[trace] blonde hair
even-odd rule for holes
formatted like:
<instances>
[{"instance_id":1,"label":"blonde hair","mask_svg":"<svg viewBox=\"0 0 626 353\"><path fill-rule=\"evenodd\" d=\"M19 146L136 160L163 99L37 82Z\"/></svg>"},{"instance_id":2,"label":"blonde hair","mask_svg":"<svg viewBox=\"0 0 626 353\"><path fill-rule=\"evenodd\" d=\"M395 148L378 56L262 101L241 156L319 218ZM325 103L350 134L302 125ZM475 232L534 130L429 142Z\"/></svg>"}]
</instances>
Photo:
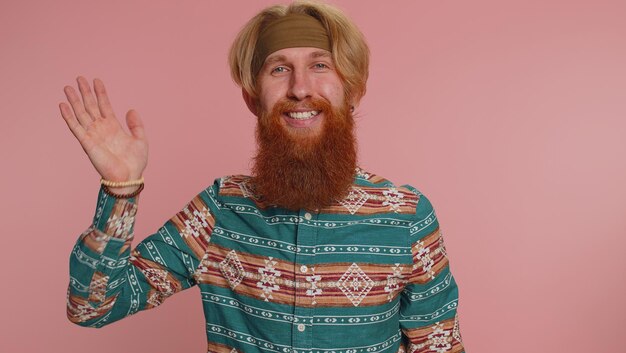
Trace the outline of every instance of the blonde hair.
<instances>
[{"instance_id":1,"label":"blonde hair","mask_svg":"<svg viewBox=\"0 0 626 353\"><path fill-rule=\"evenodd\" d=\"M359 101L366 92L366 82L368 77L369 51L365 38L353 22L344 15L339 9L323 3L308 1L297 1L287 5L275 5L264 9L255 16L244 26L235 39L231 47L228 59L233 80L247 92L253 98L258 97L256 81L253 71L253 65L259 33L270 23L279 18L292 13L310 15L322 23L328 33L332 50L332 56L336 70L343 82L345 97L355 103Z\"/></svg>"}]
</instances>

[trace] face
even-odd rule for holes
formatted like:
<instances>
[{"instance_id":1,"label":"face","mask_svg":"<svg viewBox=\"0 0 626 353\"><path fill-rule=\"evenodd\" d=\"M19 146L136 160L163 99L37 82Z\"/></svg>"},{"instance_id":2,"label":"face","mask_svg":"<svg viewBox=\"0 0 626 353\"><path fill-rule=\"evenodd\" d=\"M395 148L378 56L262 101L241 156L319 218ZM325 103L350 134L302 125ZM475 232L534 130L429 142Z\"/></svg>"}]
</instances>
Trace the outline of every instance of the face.
<instances>
[{"instance_id":1,"label":"face","mask_svg":"<svg viewBox=\"0 0 626 353\"><path fill-rule=\"evenodd\" d=\"M272 53L267 59L257 78L259 94L258 100L252 100L244 93L248 105L258 118L256 135L258 146L252 169L255 189L266 203L277 205L293 210L302 208L311 209L321 209L346 195L353 181L356 164L356 141L354 137L354 121L344 95L343 85L328 51L315 48L289 48Z\"/></svg>"},{"instance_id":2,"label":"face","mask_svg":"<svg viewBox=\"0 0 626 353\"><path fill-rule=\"evenodd\" d=\"M258 107L264 112L271 112L276 104L287 102L285 110L281 112L280 123L290 135L311 137L316 136L322 131L322 124L325 118L323 111L315 109L311 102L317 100L325 100L334 108L341 108L345 103L343 84L334 66L330 52L322 49L307 47L303 48L287 48L276 51L267 57L257 79L259 87ZM255 112L256 116L261 116L260 112Z\"/></svg>"}]
</instances>

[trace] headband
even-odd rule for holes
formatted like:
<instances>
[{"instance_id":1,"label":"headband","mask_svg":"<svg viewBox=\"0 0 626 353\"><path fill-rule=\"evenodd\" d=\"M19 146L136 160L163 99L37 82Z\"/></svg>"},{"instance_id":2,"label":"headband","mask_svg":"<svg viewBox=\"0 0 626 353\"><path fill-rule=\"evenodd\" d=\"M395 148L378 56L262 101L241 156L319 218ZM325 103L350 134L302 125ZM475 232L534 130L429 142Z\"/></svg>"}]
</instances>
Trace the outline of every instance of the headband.
<instances>
[{"instance_id":1,"label":"headband","mask_svg":"<svg viewBox=\"0 0 626 353\"><path fill-rule=\"evenodd\" d=\"M313 47L331 51L330 40L325 28L322 23L310 15L292 13L284 16L270 23L260 32L256 47L256 52L253 59L252 71L255 77L262 67L267 57L274 52L284 48L303 47Z\"/></svg>"}]
</instances>

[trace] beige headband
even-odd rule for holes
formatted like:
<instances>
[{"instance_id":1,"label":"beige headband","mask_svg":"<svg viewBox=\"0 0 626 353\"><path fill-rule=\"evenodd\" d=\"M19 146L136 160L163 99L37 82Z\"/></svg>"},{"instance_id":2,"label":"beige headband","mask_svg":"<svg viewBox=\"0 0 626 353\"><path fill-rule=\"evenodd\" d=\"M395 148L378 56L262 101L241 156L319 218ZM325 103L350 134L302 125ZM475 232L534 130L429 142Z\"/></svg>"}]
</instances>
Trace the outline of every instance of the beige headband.
<instances>
[{"instance_id":1,"label":"beige headband","mask_svg":"<svg viewBox=\"0 0 626 353\"><path fill-rule=\"evenodd\" d=\"M252 68L255 78L262 67L267 57L272 53L281 49L296 47L314 47L331 51L330 40L325 28L318 20L311 16L303 14L296 14L292 13L284 16L274 21L265 27L261 32L257 41L256 52L253 59Z\"/></svg>"}]
</instances>

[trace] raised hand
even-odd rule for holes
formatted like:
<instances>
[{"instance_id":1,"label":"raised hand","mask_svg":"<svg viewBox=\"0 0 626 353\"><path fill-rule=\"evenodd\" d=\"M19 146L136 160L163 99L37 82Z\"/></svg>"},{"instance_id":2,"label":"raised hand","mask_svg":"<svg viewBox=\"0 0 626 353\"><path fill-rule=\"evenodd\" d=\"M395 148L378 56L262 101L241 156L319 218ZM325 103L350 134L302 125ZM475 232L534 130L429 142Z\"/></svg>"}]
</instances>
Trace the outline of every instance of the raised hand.
<instances>
[{"instance_id":1,"label":"raised hand","mask_svg":"<svg viewBox=\"0 0 626 353\"><path fill-rule=\"evenodd\" d=\"M89 83L84 77L78 76L77 81L82 100L72 86L65 86L64 91L70 105L64 102L59 104L61 115L89 158L98 173L105 179L113 181L123 181L139 179L147 165L148 155L148 144L145 134L143 125L136 111L130 109L126 115L126 121L130 134L124 131L119 121L115 116L102 81L94 78L94 84L95 98L92 92ZM121 191L132 190L137 187L131 187Z\"/></svg>"}]
</instances>

